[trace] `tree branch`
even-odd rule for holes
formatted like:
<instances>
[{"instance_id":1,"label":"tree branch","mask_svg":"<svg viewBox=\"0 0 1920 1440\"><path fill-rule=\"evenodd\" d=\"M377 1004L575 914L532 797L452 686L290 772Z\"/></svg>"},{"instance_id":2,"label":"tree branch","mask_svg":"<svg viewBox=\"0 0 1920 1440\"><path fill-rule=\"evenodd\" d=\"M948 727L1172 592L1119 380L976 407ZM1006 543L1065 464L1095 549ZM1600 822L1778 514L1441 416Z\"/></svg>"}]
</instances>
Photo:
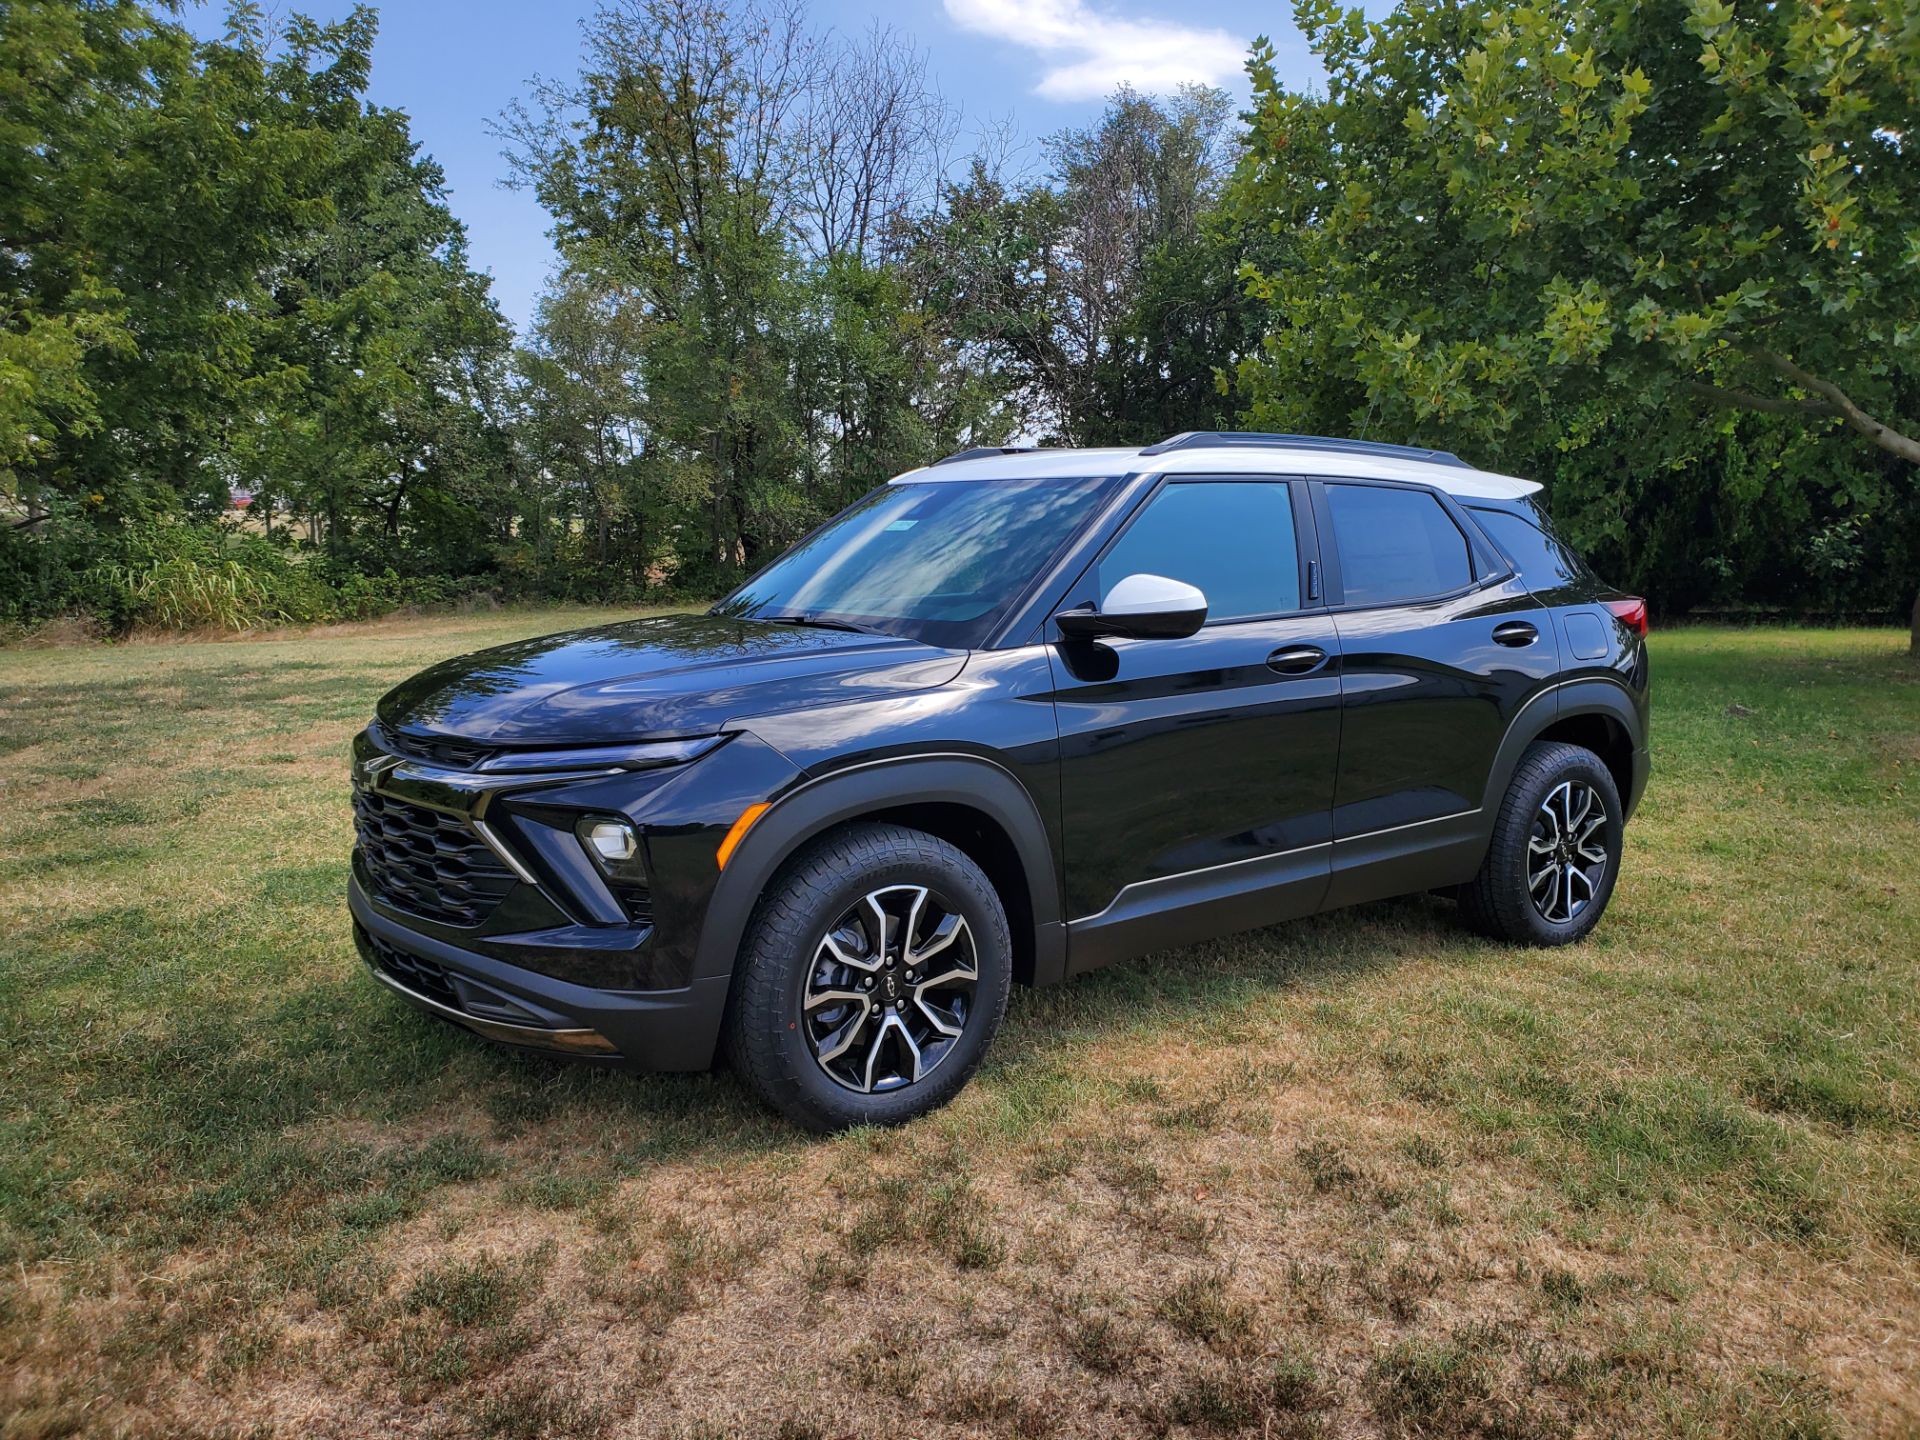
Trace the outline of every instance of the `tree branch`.
<instances>
[{"instance_id":1,"label":"tree branch","mask_svg":"<svg viewBox=\"0 0 1920 1440\"><path fill-rule=\"evenodd\" d=\"M1837 386L1806 371L1784 357L1767 350L1757 349L1750 352L1796 386L1824 399L1831 408L1830 412L1843 418L1849 426L1883 449L1913 464L1920 464L1920 440L1896 430L1866 413Z\"/></svg>"},{"instance_id":2,"label":"tree branch","mask_svg":"<svg viewBox=\"0 0 1920 1440\"><path fill-rule=\"evenodd\" d=\"M1768 396L1742 390L1720 387L1702 382L1689 380L1684 387L1691 393L1726 407L1774 413L1788 413L1832 416L1841 413L1829 401Z\"/></svg>"}]
</instances>

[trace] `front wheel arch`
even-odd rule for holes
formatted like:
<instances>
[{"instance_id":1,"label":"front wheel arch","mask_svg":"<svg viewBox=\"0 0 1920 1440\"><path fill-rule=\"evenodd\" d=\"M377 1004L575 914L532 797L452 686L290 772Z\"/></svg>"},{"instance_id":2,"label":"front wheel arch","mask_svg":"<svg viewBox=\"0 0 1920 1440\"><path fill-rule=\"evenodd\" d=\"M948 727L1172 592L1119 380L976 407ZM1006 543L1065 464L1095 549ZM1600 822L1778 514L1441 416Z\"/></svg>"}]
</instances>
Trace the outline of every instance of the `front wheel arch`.
<instances>
[{"instance_id":1,"label":"front wheel arch","mask_svg":"<svg viewBox=\"0 0 1920 1440\"><path fill-rule=\"evenodd\" d=\"M980 755L940 754L863 763L805 782L776 801L735 848L708 903L692 972L696 979L733 974L756 903L791 858L827 832L862 820L899 824L939 836L969 855L1000 889L1010 926L1019 927L1014 940L1017 974L1033 983L1050 983L1064 975L1065 939L1059 883L1050 838L1030 793L1006 768ZM981 859L998 835L1012 853ZM1017 872L1022 893L1015 899L1007 894L1006 878ZM964 842L953 832L972 830Z\"/></svg>"}]
</instances>

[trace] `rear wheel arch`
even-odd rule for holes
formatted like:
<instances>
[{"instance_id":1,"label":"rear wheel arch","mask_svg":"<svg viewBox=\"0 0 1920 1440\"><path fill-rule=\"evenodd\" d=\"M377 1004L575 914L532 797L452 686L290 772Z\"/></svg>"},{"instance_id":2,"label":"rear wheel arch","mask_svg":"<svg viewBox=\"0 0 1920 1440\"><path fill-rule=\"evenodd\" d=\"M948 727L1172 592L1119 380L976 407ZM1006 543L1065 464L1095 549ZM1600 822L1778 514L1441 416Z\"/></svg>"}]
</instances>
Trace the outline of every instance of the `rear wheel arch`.
<instances>
[{"instance_id":1,"label":"rear wheel arch","mask_svg":"<svg viewBox=\"0 0 1920 1440\"><path fill-rule=\"evenodd\" d=\"M1622 682L1593 676L1538 691L1519 711L1499 746L1480 805L1490 834L1494 817L1528 748L1537 741L1556 741L1574 744L1593 751L1606 764L1624 802L1632 791L1633 757L1643 729L1633 695Z\"/></svg>"},{"instance_id":2,"label":"rear wheel arch","mask_svg":"<svg viewBox=\"0 0 1920 1440\"><path fill-rule=\"evenodd\" d=\"M1567 741L1537 740L1529 744L1507 793L1501 798L1480 870L1458 893L1463 918L1474 930L1509 943L1559 946L1584 938L1599 921L1612 895L1621 860L1622 803L1607 766L1592 749Z\"/></svg>"},{"instance_id":3,"label":"rear wheel arch","mask_svg":"<svg viewBox=\"0 0 1920 1440\"><path fill-rule=\"evenodd\" d=\"M804 784L778 801L750 828L731 856L708 905L693 971L695 978L732 974L759 898L803 849L830 832L857 823L895 824L929 833L954 845L980 867L999 892L1012 934L1015 978L1030 983L1055 980L1064 967L1064 929L1051 841L1032 796L1008 770L985 757L941 754L859 764Z\"/></svg>"},{"instance_id":4,"label":"rear wheel arch","mask_svg":"<svg viewBox=\"0 0 1920 1440\"><path fill-rule=\"evenodd\" d=\"M1600 758L1612 776L1620 796L1627 796L1632 791L1634 742L1627 727L1618 716L1607 709L1599 708L1559 716L1532 738L1536 741L1568 743L1590 751Z\"/></svg>"}]
</instances>

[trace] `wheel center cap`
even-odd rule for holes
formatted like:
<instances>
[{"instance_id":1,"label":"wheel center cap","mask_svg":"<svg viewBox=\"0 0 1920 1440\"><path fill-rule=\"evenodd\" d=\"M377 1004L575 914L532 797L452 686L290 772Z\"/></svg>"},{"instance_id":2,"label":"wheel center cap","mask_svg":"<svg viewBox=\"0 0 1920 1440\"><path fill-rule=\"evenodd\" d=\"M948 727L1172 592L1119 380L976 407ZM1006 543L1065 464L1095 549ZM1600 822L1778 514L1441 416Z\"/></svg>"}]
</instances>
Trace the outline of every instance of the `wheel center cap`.
<instances>
[{"instance_id":1,"label":"wheel center cap","mask_svg":"<svg viewBox=\"0 0 1920 1440\"><path fill-rule=\"evenodd\" d=\"M890 965L883 975L880 987L881 998L888 1004L897 1003L901 993L901 985L898 975Z\"/></svg>"}]
</instances>

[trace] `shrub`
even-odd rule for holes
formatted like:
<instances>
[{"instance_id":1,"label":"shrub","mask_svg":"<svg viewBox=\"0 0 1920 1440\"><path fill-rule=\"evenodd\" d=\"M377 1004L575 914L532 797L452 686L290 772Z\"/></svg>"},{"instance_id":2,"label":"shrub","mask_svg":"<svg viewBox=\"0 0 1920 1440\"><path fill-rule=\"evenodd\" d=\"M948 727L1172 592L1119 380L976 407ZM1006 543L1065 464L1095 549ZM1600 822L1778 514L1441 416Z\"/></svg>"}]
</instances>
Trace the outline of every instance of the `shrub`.
<instances>
[{"instance_id":1,"label":"shrub","mask_svg":"<svg viewBox=\"0 0 1920 1440\"><path fill-rule=\"evenodd\" d=\"M402 575L370 554L347 558L291 553L286 546L218 524L167 517L109 525L97 522L81 508L64 501L33 526L0 526L0 628L22 629L62 616L79 616L115 635L142 624L167 629L247 630L265 625L369 619L409 606L433 606L492 595L483 580L456 581L437 575Z\"/></svg>"},{"instance_id":2,"label":"shrub","mask_svg":"<svg viewBox=\"0 0 1920 1440\"><path fill-rule=\"evenodd\" d=\"M322 580L260 537L233 535L217 527L165 519L127 527L121 540L123 559L94 567L83 585L92 610L116 629L138 622L170 629L209 628L244 630L265 624L310 622L331 618L338 610L338 597Z\"/></svg>"}]
</instances>

